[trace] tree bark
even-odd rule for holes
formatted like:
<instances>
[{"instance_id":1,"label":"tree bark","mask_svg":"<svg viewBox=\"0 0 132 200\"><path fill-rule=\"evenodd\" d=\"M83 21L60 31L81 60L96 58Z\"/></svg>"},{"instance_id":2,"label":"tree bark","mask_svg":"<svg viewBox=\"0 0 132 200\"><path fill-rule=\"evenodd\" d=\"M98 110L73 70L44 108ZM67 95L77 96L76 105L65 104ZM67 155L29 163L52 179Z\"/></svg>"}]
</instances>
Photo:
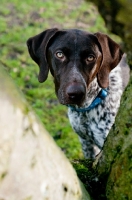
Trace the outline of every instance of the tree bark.
<instances>
[{"instance_id":1,"label":"tree bark","mask_svg":"<svg viewBox=\"0 0 132 200\"><path fill-rule=\"evenodd\" d=\"M68 160L57 146L53 140L44 128L22 96L9 77L2 66L0 68L0 200L90 200L89 194L86 191L83 185L79 180L74 170Z\"/></svg>"},{"instance_id":2,"label":"tree bark","mask_svg":"<svg viewBox=\"0 0 132 200\"><path fill-rule=\"evenodd\" d=\"M125 92L122 99L121 106L117 115L115 123L109 134L104 146L102 156L99 160L99 162L97 166L98 177L100 186L100 191L101 189L103 194L105 192L104 199L113 200L117 200L132 199L132 76L130 82Z\"/></svg>"}]
</instances>

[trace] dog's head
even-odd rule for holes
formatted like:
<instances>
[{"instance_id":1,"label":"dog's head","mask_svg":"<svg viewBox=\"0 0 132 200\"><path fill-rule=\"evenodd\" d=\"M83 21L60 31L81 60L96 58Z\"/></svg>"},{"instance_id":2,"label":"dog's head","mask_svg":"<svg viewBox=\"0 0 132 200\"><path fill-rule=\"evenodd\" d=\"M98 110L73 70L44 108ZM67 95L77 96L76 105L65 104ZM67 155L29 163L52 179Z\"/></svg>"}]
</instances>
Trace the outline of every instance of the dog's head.
<instances>
[{"instance_id":1,"label":"dog's head","mask_svg":"<svg viewBox=\"0 0 132 200\"><path fill-rule=\"evenodd\" d=\"M53 74L55 85L55 90L60 103L67 105L67 104L82 105L85 98L87 89L94 78L97 77L98 84L103 88L107 88L109 84L109 74L112 69L115 68L120 61L122 56L122 52L120 49L119 45L112 40L108 36L101 33L97 33L93 34L78 30L74 29L68 30L59 30L55 28L53 29L49 29L31 38L29 38L27 42L29 53L32 58L39 66L40 70L38 78L40 82L44 82L47 78L49 70L50 69L52 76Z\"/></svg>"}]
</instances>

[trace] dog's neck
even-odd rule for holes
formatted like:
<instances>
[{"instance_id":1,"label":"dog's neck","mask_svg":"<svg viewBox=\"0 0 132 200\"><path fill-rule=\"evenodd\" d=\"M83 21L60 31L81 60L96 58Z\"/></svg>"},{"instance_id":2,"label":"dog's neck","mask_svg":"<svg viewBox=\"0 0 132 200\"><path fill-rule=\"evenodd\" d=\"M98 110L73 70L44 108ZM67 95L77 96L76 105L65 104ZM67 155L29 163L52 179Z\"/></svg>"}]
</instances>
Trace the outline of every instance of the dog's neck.
<instances>
[{"instance_id":1,"label":"dog's neck","mask_svg":"<svg viewBox=\"0 0 132 200\"><path fill-rule=\"evenodd\" d=\"M95 78L90 84L87 90L86 97L82 107L85 107L83 108L90 106L93 101L97 96L101 90L102 89L99 85L97 81L97 80L96 76Z\"/></svg>"}]
</instances>

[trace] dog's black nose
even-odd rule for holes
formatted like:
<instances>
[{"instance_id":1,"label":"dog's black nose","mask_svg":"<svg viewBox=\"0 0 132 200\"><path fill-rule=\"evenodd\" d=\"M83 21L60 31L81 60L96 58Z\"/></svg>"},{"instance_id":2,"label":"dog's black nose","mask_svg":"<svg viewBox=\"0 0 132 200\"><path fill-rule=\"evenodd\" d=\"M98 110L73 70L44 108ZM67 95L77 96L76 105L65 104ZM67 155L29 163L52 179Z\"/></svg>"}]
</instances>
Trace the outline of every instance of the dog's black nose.
<instances>
[{"instance_id":1,"label":"dog's black nose","mask_svg":"<svg viewBox=\"0 0 132 200\"><path fill-rule=\"evenodd\" d=\"M80 101L84 98L85 94L85 88L82 84L78 83L74 83L74 84L69 85L66 90L66 93L69 99L70 100L74 102L75 100L75 103Z\"/></svg>"}]
</instances>

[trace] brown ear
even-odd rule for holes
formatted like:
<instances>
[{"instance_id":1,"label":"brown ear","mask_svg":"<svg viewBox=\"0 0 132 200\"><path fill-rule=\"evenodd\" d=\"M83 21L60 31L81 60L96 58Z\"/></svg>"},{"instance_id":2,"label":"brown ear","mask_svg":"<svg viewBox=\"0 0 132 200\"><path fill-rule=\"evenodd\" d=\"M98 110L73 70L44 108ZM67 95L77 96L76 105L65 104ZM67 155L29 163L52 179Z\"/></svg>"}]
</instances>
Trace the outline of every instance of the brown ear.
<instances>
[{"instance_id":1,"label":"brown ear","mask_svg":"<svg viewBox=\"0 0 132 200\"><path fill-rule=\"evenodd\" d=\"M28 50L31 57L39 66L40 69L38 78L39 82L44 82L47 78L49 69L46 57L46 49L48 44L50 40L55 34L58 30L59 29L55 28L53 29L49 29L35 36L28 39L27 42Z\"/></svg>"},{"instance_id":2,"label":"brown ear","mask_svg":"<svg viewBox=\"0 0 132 200\"><path fill-rule=\"evenodd\" d=\"M101 33L95 33L95 35L97 38L102 50L102 62L99 71L97 75L98 82L101 87L103 88L107 88L109 84L109 74L111 70L117 66L121 59L123 54L121 50L119 45L106 35Z\"/></svg>"}]
</instances>

